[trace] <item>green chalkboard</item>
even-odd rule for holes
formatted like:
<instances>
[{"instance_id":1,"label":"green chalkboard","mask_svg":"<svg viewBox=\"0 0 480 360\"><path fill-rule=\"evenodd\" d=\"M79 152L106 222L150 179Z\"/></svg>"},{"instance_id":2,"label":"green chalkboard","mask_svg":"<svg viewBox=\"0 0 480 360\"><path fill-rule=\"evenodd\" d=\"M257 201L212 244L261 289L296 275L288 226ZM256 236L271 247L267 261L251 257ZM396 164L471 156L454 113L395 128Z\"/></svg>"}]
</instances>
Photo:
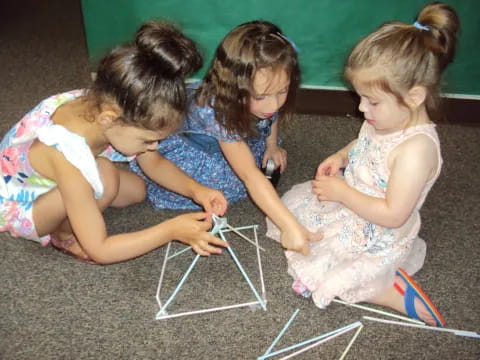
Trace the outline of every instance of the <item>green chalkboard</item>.
<instances>
[{"instance_id":1,"label":"green chalkboard","mask_svg":"<svg viewBox=\"0 0 480 360\"><path fill-rule=\"evenodd\" d=\"M92 65L106 52L119 43L131 40L136 29L146 20L155 19L167 20L176 24L190 37L196 41L204 56L205 66L193 77L201 78L209 64L216 46L226 33L242 22L258 19L274 22L297 44L302 67L303 87L345 87L342 77L342 69L347 54L356 42L384 22L394 20L413 22L415 15L427 1L415 0L390 1L378 0L242 0L82 0L85 29L89 54ZM453 6L459 14L462 27L456 59L445 75L445 92L479 97L480 89L480 0L446 0L445 3Z\"/></svg>"}]
</instances>

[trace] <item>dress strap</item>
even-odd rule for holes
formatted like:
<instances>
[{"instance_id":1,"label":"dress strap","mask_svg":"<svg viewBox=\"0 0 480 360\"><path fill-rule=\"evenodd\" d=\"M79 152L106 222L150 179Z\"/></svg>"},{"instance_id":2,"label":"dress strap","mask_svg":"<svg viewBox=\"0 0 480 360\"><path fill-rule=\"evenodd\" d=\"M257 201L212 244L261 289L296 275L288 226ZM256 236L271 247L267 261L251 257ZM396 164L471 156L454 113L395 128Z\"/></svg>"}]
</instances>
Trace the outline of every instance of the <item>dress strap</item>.
<instances>
[{"instance_id":1,"label":"dress strap","mask_svg":"<svg viewBox=\"0 0 480 360\"><path fill-rule=\"evenodd\" d=\"M53 124L40 128L37 132L38 139L43 143L49 146L53 146L64 155L67 160L79 170L92 187L94 191L96 199L100 198L103 194L104 189L97 166L96 160L84 138L68 130L61 125Z\"/></svg>"}]
</instances>

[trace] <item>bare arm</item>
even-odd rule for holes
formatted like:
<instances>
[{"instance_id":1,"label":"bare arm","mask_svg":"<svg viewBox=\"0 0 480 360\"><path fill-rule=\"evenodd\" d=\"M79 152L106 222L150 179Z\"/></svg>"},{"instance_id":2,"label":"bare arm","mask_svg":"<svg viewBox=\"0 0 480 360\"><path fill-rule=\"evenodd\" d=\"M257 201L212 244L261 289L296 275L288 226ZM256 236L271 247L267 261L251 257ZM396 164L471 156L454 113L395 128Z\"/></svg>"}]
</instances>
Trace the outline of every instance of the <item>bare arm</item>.
<instances>
[{"instance_id":1,"label":"bare arm","mask_svg":"<svg viewBox=\"0 0 480 360\"><path fill-rule=\"evenodd\" d=\"M325 175L330 176L334 176L338 173L339 169L340 169L346 166L348 161L348 154L350 150L356 143L356 139L355 139L343 148L338 151L327 158L318 166L316 176L320 176Z\"/></svg>"},{"instance_id":2,"label":"bare arm","mask_svg":"<svg viewBox=\"0 0 480 360\"><path fill-rule=\"evenodd\" d=\"M223 241L207 233L211 226L208 214L204 213L187 214L171 219L149 228L139 231L108 236L102 213L99 209L90 186L77 169L64 160L60 159L56 163L54 176L59 188L67 215L75 235L83 248L94 260L100 263L113 263L133 258L144 254L172 240L177 240L190 244L200 255L206 255L210 252L219 253L218 249L214 248L210 243L221 246L225 245Z\"/></svg>"},{"instance_id":3,"label":"bare arm","mask_svg":"<svg viewBox=\"0 0 480 360\"><path fill-rule=\"evenodd\" d=\"M390 156L389 165L391 173L385 198L378 198L366 195L349 186L341 179L321 176L314 183L314 190L321 200L328 200L339 201L363 218L379 225L394 228L402 226L408 218L416 205L425 185L433 175L438 165L438 158L436 148L431 139L423 135L419 135L410 139L394 150Z\"/></svg>"},{"instance_id":4,"label":"bare arm","mask_svg":"<svg viewBox=\"0 0 480 360\"><path fill-rule=\"evenodd\" d=\"M118 193L113 180L119 176L118 170L112 165L103 169L102 178L107 175L110 180L106 186L104 195L98 202L94 197L93 190L78 169L66 160L62 154L52 147L36 142L29 154L29 159L36 170L44 176L55 181L58 185L55 189L36 200L34 206L34 219L42 234L54 231L64 219L68 217L73 233L85 252L95 261L101 263L111 263L130 259L146 253L172 240L177 240L191 245L196 252L202 255L221 252L219 248L212 245L225 246L225 242L213 236L207 232L211 227L211 219L207 213L196 213L184 214L144 230L135 232L108 236L103 216L100 209L112 202ZM38 209L43 209L39 214Z\"/></svg>"},{"instance_id":5,"label":"bare arm","mask_svg":"<svg viewBox=\"0 0 480 360\"><path fill-rule=\"evenodd\" d=\"M139 165L147 176L153 181L162 186L170 190L190 198L200 205L202 205L207 212L213 212L219 215L223 215L226 211L227 207L227 202L222 193L218 191L202 185L188 176L172 162L162 156L156 151L150 151L136 157Z\"/></svg>"},{"instance_id":6,"label":"bare arm","mask_svg":"<svg viewBox=\"0 0 480 360\"><path fill-rule=\"evenodd\" d=\"M274 161L276 167L280 167L280 171L282 172L286 169L287 163L287 151L278 145L279 123L278 118L271 127L271 131L270 135L266 139L266 149L262 161L262 167L266 167L267 161L270 159Z\"/></svg>"},{"instance_id":7,"label":"bare arm","mask_svg":"<svg viewBox=\"0 0 480 360\"><path fill-rule=\"evenodd\" d=\"M237 142L220 142L221 148L228 162L245 185L250 195L259 208L277 225L282 232L282 245L289 249L299 251L305 254L309 252L307 240L310 234L298 223L296 219L283 204L275 190L271 184L257 167L253 156L247 144L242 141Z\"/></svg>"}]
</instances>

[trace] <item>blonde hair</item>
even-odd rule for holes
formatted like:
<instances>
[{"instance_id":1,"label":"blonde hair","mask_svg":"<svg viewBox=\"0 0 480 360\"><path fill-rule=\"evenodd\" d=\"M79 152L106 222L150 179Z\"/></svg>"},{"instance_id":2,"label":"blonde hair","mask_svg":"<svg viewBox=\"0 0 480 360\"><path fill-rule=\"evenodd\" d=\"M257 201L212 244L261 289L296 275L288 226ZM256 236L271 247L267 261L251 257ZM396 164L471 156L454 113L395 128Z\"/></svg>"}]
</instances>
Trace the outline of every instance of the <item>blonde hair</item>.
<instances>
[{"instance_id":1,"label":"blonde hair","mask_svg":"<svg viewBox=\"0 0 480 360\"><path fill-rule=\"evenodd\" d=\"M348 58L345 70L345 77L351 82L356 72L363 69L378 68L378 77L372 79L367 85L379 88L384 91L393 94L401 105L408 107L403 99L408 90L417 85L423 86L428 90L425 102L427 113L432 120L440 117L440 81L443 72L452 61L454 57L459 27L459 20L454 8L439 2L433 2L425 6L417 16L416 24L407 24L400 22L389 22L382 25L375 31L360 41L354 48Z\"/></svg>"}]
</instances>

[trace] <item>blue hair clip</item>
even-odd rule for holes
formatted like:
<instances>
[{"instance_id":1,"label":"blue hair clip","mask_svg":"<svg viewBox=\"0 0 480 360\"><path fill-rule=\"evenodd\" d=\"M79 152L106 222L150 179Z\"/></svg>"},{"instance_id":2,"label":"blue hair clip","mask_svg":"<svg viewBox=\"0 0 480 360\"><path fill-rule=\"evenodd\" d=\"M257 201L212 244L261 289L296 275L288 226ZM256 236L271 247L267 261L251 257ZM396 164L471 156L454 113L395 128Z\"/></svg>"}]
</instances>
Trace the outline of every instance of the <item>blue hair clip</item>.
<instances>
[{"instance_id":1,"label":"blue hair clip","mask_svg":"<svg viewBox=\"0 0 480 360\"><path fill-rule=\"evenodd\" d=\"M426 26L425 26L420 23L416 21L413 23L413 27L414 26L417 28L421 30L430 31L430 28Z\"/></svg>"},{"instance_id":2,"label":"blue hair clip","mask_svg":"<svg viewBox=\"0 0 480 360\"><path fill-rule=\"evenodd\" d=\"M288 37L283 34L279 33L277 33L277 34L291 44L291 45L294 49L296 53L299 53L300 52L298 47L296 45L293 40L292 40Z\"/></svg>"}]
</instances>

